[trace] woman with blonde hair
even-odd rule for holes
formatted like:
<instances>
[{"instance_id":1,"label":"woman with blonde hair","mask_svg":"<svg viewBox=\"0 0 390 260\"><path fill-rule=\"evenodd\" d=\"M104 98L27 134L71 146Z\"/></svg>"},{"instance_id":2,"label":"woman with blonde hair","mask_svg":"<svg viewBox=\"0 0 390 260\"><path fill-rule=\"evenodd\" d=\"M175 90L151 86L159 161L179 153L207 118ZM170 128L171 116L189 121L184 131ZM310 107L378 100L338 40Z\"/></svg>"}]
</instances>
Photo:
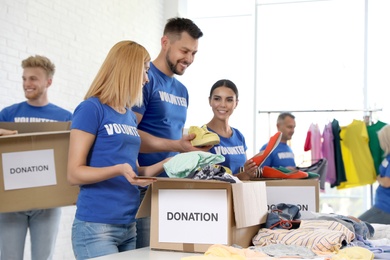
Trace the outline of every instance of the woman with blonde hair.
<instances>
[{"instance_id":1,"label":"woman with blonde hair","mask_svg":"<svg viewBox=\"0 0 390 260\"><path fill-rule=\"evenodd\" d=\"M378 133L378 138L381 149L384 151L384 158L379 168L379 175L377 176L378 186L376 190L375 198L375 202L373 206L359 217L360 220L365 221L371 223L386 224L390 224L390 164L389 166L390 158L390 125L385 125Z\"/></svg>"},{"instance_id":2,"label":"woman with blonde hair","mask_svg":"<svg viewBox=\"0 0 390 260\"><path fill-rule=\"evenodd\" d=\"M163 161L148 167L138 167L137 158L141 142L137 129L137 118L130 108L134 105L139 105L142 101L142 87L149 80L147 74L149 69L150 55L144 47L135 42L129 41L121 41L112 47L90 87L83 101L75 109L71 126L67 173L69 182L74 185L80 185L80 191L77 202L77 208L72 230L72 245L76 259L86 259L128 250L135 249L136 237L135 215L138 209L140 202L139 190L137 186L147 186L156 179L137 178L137 175L154 176L163 170Z\"/></svg>"}]
</instances>

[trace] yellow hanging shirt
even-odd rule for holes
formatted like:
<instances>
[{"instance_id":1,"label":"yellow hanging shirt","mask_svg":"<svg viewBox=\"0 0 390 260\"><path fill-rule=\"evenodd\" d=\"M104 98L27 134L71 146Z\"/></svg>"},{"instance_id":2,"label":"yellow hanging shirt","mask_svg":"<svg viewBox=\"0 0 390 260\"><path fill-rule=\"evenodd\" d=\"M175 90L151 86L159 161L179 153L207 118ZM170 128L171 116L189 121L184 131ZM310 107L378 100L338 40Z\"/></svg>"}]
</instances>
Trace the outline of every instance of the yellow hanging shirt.
<instances>
[{"instance_id":1,"label":"yellow hanging shirt","mask_svg":"<svg viewBox=\"0 0 390 260\"><path fill-rule=\"evenodd\" d=\"M341 126L340 138L342 157L344 164L347 182L343 182L337 187L338 189L349 188L370 184L373 184L376 180L376 172L374 166L374 162L368 145L369 139L366 125L363 121L357 120L353 120L353 122L347 126Z\"/></svg>"}]
</instances>

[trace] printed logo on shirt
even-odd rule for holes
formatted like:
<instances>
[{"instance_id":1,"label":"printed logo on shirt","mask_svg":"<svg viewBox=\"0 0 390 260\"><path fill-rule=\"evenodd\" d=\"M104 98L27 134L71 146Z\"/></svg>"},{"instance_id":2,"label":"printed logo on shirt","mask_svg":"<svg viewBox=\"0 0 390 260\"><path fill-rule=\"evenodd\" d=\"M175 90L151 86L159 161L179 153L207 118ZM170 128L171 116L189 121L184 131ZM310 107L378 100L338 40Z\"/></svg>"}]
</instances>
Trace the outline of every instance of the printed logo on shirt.
<instances>
[{"instance_id":1,"label":"printed logo on shirt","mask_svg":"<svg viewBox=\"0 0 390 260\"><path fill-rule=\"evenodd\" d=\"M103 126L107 129L106 130L108 135L119 134L125 134L139 137L139 134L136 127L123 124L107 124Z\"/></svg>"},{"instance_id":2,"label":"printed logo on shirt","mask_svg":"<svg viewBox=\"0 0 390 260\"><path fill-rule=\"evenodd\" d=\"M228 147L220 146L214 147L214 150L216 154L225 155L227 154L232 155L245 154L245 151L243 146L242 145L240 146Z\"/></svg>"},{"instance_id":3,"label":"printed logo on shirt","mask_svg":"<svg viewBox=\"0 0 390 260\"><path fill-rule=\"evenodd\" d=\"M279 160L280 159L294 159L294 154L291 152L281 152L283 153L278 153Z\"/></svg>"},{"instance_id":4,"label":"printed logo on shirt","mask_svg":"<svg viewBox=\"0 0 390 260\"><path fill-rule=\"evenodd\" d=\"M15 117L14 120L14 122L57 122L57 120L48 119L46 118L30 117Z\"/></svg>"},{"instance_id":5,"label":"printed logo on shirt","mask_svg":"<svg viewBox=\"0 0 390 260\"><path fill-rule=\"evenodd\" d=\"M186 98L181 97L161 91L159 91L161 101L167 102L172 104L175 105L186 107L187 107L187 102Z\"/></svg>"}]
</instances>

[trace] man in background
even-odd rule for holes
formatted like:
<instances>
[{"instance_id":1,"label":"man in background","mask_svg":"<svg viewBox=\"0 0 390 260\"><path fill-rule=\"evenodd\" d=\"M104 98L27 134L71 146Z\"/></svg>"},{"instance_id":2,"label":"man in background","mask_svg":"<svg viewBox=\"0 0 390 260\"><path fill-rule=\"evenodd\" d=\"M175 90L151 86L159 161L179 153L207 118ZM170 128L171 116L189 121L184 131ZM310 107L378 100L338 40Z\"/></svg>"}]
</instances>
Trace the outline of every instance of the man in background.
<instances>
[{"instance_id":1,"label":"man in background","mask_svg":"<svg viewBox=\"0 0 390 260\"><path fill-rule=\"evenodd\" d=\"M293 136L296 125L295 120L295 116L288 112L280 113L277 119L277 130L281 132L282 136L279 144L266 159L262 164L262 167L266 166L273 167L281 167L279 166L295 169L296 165L293 151L287 143ZM263 145L260 151L264 150L268 143Z\"/></svg>"},{"instance_id":2,"label":"man in background","mask_svg":"<svg viewBox=\"0 0 390 260\"><path fill-rule=\"evenodd\" d=\"M31 239L31 254L32 260L52 259L54 252L56 239L60 220L61 212L61 208L51 208L16 212L4 213L0 213L0 244L1 260L23 260L24 249L27 230L29 230ZM0 113L0 122L44 122L71 121L72 117L72 113L49 102L48 97L48 90L52 83L53 76L55 71L55 66L47 57L37 55L31 56L22 61L23 75L23 89L27 100L4 108ZM5 134L15 134L18 132L11 130L0 129L0 133Z\"/></svg>"}]
</instances>

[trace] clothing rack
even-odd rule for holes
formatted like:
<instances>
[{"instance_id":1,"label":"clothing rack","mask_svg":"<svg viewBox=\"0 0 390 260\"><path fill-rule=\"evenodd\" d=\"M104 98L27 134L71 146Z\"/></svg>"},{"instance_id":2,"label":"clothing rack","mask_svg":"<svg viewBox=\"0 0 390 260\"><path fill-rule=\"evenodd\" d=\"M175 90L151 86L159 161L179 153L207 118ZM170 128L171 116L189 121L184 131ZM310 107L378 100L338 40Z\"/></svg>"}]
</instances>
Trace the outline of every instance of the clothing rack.
<instances>
[{"instance_id":1,"label":"clothing rack","mask_svg":"<svg viewBox=\"0 0 390 260\"><path fill-rule=\"evenodd\" d=\"M282 110L284 111L273 110L265 111L259 110L258 113L267 113L268 115L268 122L270 122L270 118L271 114L277 113L279 114L285 112L295 113L322 112L364 112L369 114L364 115L364 121L367 125L371 124L372 120L372 113L375 112L382 111L381 107L378 109L335 109L315 110ZM374 203L374 196L373 185L370 185L370 203L372 207ZM271 136L271 126L269 123L269 133Z\"/></svg>"}]
</instances>

